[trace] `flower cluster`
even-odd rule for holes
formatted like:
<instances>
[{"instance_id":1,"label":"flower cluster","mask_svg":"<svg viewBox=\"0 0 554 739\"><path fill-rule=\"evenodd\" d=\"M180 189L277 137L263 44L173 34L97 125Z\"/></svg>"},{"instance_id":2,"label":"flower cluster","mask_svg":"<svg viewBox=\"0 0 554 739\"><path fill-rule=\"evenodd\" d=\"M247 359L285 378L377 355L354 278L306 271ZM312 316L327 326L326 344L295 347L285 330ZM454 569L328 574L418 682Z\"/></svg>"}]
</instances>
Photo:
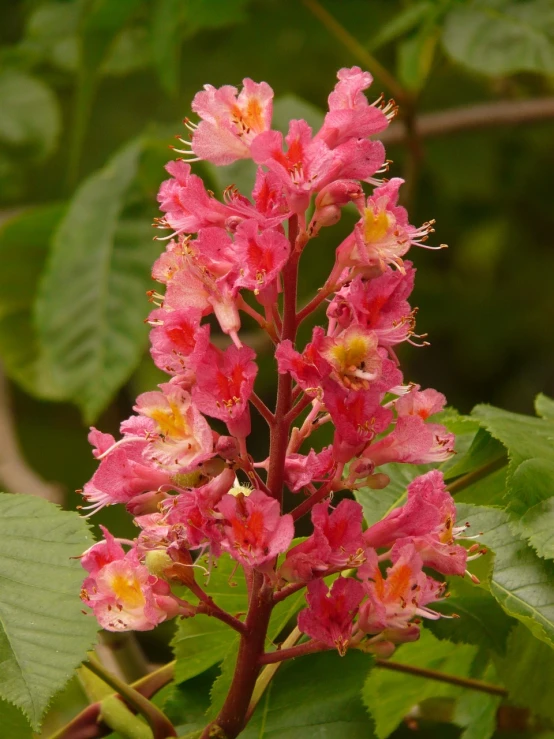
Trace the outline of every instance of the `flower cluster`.
<instances>
[{"instance_id":1,"label":"flower cluster","mask_svg":"<svg viewBox=\"0 0 554 739\"><path fill-rule=\"evenodd\" d=\"M116 541L109 533L82 556L87 576L81 596L107 630L150 629L167 618L207 613L245 629L244 623L221 610L194 580L195 559L206 552L210 561L226 553L245 569L253 602L256 587L274 604L305 587L307 606L298 616L299 629L319 648L363 648L388 656L398 643L418 638L420 617L439 618L429 606L444 597L444 584L425 573L428 567L444 575L463 575L473 550L455 542L467 528L456 526L454 505L440 472L434 469L409 484L406 503L364 531L361 505L348 497L332 505L333 492L383 488L390 482L383 466L391 462L417 464L440 463L453 453L454 437L433 418L446 403L441 393L405 382L394 349L401 342L416 343L415 312L408 303L416 270L404 257L412 246L423 246L432 224L413 227L398 199L402 179L380 179L387 166L383 145L370 137L384 130L395 113L394 104L369 103L364 93L373 79L357 67L340 70L321 129L315 134L305 120L291 120L287 136L271 129L273 92L267 84L245 79L242 88L205 86L191 104L201 122L184 121L191 133L180 158L166 165L171 177L160 186L159 199L162 214L155 226L170 230L166 249L153 266L153 277L165 287L163 294L151 291L151 353L155 364L169 376L167 382L137 398L133 416L121 424L119 439L92 429L89 437L100 466L82 491L90 513L117 502L127 507L140 531L135 541ZM313 301L299 311L295 308L299 257L323 229L337 223L345 206L359 214L355 228L337 248L331 273ZM255 392L256 356L240 334L244 314L255 320L274 342L279 384L274 413ZM198 159L223 166L248 157L258 166L251 198L230 186L219 201L190 167ZM253 407L271 427L268 458L255 461L247 448ZM306 347L296 346L296 331L301 322L326 303L326 326L316 326ZM314 533L291 548L297 519L310 512ZM326 423L332 426L332 444L315 450L310 443L313 432ZM195 596L193 605L172 593L173 583L186 584ZM283 510L283 488L302 497L291 513ZM217 419L221 433L212 430L206 417Z\"/></svg>"}]
</instances>

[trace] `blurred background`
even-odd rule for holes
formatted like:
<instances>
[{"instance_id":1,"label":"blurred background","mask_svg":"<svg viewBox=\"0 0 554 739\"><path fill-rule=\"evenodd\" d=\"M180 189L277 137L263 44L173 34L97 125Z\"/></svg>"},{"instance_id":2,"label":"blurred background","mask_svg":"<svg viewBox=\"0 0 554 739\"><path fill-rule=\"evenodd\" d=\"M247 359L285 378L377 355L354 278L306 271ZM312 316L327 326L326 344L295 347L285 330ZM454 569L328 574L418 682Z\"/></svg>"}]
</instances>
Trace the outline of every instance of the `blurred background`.
<instances>
[{"instance_id":1,"label":"blurred background","mask_svg":"<svg viewBox=\"0 0 554 739\"><path fill-rule=\"evenodd\" d=\"M412 304L419 306L418 332L429 334L430 348L402 347L400 354L406 379L439 389L463 413L480 401L531 414L535 393L554 394L554 279L554 209L552 205L554 158L554 5L551 0L15 0L0 0L0 360L3 371L0 392L0 487L11 492L35 493L75 508L80 498L72 491L81 487L95 469L86 436L90 423L112 433L131 411L135 396L163 380L149 359L147 330L143 322L151 308L145 293L154 287L149 268L162 248L149 225L157 214L156 195L174 134L181 134L193 95L206 83L240 85L243 77L268 81L276 92L275 127L284 128L291 117L304 117L317 127L340 66L360 65L376 77L368 97L395 97L401 115L384 136L393 175L406 177L405 198L413 225L436 218L432 244L447 243L450 249L434 252L413 248L410 256L419 270ZM305 257L300 299L306 302L325 278L337 246L356 220L347 212L338 226L323 231ZM249 162L217 170L204 164L194 165L217 194L233 182L246 192L253 175ZM258 391L269 403L273 399L274 367L271 348L247 325L261 361ZM113 508L96 517L118 534L133 533L126 514ZM264 455L264 431L255 427L255 452Z\"/></svg>"}]
</instances>

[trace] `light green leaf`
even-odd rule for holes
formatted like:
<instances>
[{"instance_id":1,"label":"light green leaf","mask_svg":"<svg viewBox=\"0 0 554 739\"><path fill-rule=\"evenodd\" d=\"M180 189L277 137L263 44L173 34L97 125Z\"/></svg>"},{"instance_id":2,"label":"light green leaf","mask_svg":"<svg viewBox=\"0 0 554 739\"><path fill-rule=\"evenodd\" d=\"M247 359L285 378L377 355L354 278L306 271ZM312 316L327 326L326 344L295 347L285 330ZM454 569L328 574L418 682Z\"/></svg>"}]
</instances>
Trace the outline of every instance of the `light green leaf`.
<instances>
[{"instance_id":1,"label":"light green leaf","mask_svg":"<svg viewBox=\"0 0 554 739\"><path fill-rule=\"evenodd\" d=\"M46 501L32 496L0 494L0 696L23 710L35 730L51 698L68 680L91 646L98 627L95 620L82 614L79 593L84 574L77 557L93 543L85 521L73 512L66 512Z\"/></svg>"},{"instance_id":2,"label":"light green leaf","mask_svg":"<svg viewBox=\"0 0 554 739\"><path fill-rule=\"evenodd\" d=\"M509 502L508 511L512 517L512 529L528 541L541 557L554 560L554 461L543 459L531 459L524 462L517 468L511 481L509 492Z\"/></svg>"},{"instance_id":3,"label":"light green leaf","mask_svg":"<svg viewBox=\"0 0 554 739\"><path fill-rule=\"evenodd\" d=\"M554 420L554 400L545 395L541 393L535 398L535 407L537 415L548 420Z\"/></svg>"},{"instance_id":4,"label":"light green leaf","mask_svg":"<svg viewBox=\"0 0 554 739\"><path fill-rule=\"evenodd\" d=\"M447 615L456 614L460 617L452 620L441 619L428 622L427 627L436 637L456 643L472 644L504 654L509 634L517 622L505 613L490 593L483 588L475 585L467 579L453 577L448 579L449 598L434 604L433 609Z\"/></svg>"},{"instance_id":5,"label":"light green leaf","mask_svg":"<svg viewBox=\"0 0 554 739\"><path fill-rule=\"evenodd\" d=\"M430 698L442 696L454 696L460 693L461 689L445 683L378 668L374 668L369 674L362 689L362 699L376 722L376 736L382 739L389 736L414 706ZM440 641L424 629L421 634L420 640L400 647L395 655L395 661L410 665L459 676L468 676L476 653L476 648L468 645L457 646L445 641Z\"/></svg>"},{"instance_id":6,"label":"light green leaf","mask_svg":"<svg viewBox=\"0 0 554 739\"><path fill-rule=\"evenodd\" d=\"M39 79L24 72L12 69L6 69L0 73L0 100L2 100L2 114L0 118L0 142L13 146L21 147L25 146L38 156L45 156L53 151L57 143L61 125L61 118L57 99L51 89Z\"/></svg>"},{"instance_id":7,"label":"light green leaf","mask_svg":"<svg viewBox=\"0 0 554 739\"><path fill-rule=\"evenodd\" d=\"M33 739L33 732L27 720L19 709L13 705L4 701L0 700L0 726L2 731L7 738L14 739Z\"/></svg>"},{"instance_id":8,"label":"light green leaf","mask_svg":"<svg viewBox=\"0 0 554 739\"><path fill-rule=\"evenodd\" d=\"M508 476L509 481L518 465L528 459L535 458L552 459L554 440L554 421L518 414L503 410L487 405L477 405L472 413L490 433L507 447L510 459L510 464Z\"/></svg>"},{"instance_id":9,"label":"light green leaf","mask_svg":"<svg viewBox=\"0 0 554 739\"><path fill-rule=\"evenodd\" d=\"M482 533L479 540L495 553L490 585L491 592L507 613L525 624L536 637L550 644L554 643L554 564L539 559L534 551L516 536L511 529L508 514L500 509L461 504L457 506L459 519L471 522L472 529Z\"/></svg>"},{"instance_id":10,"label":"light green leaf","mask_svg":"<svg viewBox=\"0 0 554 739\"><path fill-rule=\"evenodd\" d=\"M367 715L360 699L360 686L371 662L368 656L351 650L343 659L335 652L307 656L283 665L259 704L249 724L241 734L241 739L370 739L374 736L371 719Z\"/></svg>"},{"instance_id":11,"label":"light green leaf","mask_svg":"<svg viewBox=\"0 0 554 739\"><path fill-rule=\"evenodd\" d=\"M140 141L133 141L112 159L105 168L89 177L78 189L54 237L51 256L40 288L36 311L38 331L46 360L56 384L65 388L68 396L80 407L86 420L90 422L103 410L137 364L146 341L147 332L143 321L149 310L144 294L150 284L150 267L157 250L148 245L152 243L146 222L119 221L127 191L136 173L141 146Z\"/></svg>"},{"instance_id":12,"label":"light green leaf","mask_svg":"<svg viewBox=\"0 0 554 739\"><path fill-rule=\"evenodd\" d=\"M443 36L443 44L448 54L456 61L474 70L490 76L506 75L524 71L545 74L554 74L554 9L551 0L530 0L526 2L508 2L504 0L476 0L456 6L447 16Z\"/></svg>"},{"instance_id":13,"label":"light green leaf","mask_svg":"<svg viewBox=\"0 0 554 739\"><path fill-rule=\"evenodd\" d=\"M32 319L32 310L40 277L46 261L51 236L65 212L65 205L55 204L28 209L3 224L0 230L0 261L2 265L0 272L0 355L6 374L31 394L50 399L62 399L65 395L64 388L56 387L40 354L38 341Z\"/></svg>"},{"instance_id":14,"label":"light green leaf","mask_svg":"<svg viewBox=\"0 0 554 739\"><path fill-rule=\"evenodd\" d=\"M527 628L520 623L509 638L507 654L504 658L496 657L495 662L499 675L509 692L510 699L518 705L530 708L532 712L548 719L554 719L554 650L546 648L543 642L535 638Z\"/></svg>"}]
</instances>

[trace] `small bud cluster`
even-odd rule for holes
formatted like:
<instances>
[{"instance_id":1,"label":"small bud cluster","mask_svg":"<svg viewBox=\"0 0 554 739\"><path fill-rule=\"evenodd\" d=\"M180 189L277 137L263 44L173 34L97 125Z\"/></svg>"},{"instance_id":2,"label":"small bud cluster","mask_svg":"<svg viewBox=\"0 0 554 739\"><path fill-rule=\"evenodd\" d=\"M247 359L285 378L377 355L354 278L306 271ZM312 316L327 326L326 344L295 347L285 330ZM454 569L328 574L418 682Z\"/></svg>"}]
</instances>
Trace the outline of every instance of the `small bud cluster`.
<instances>
[{"instance_id":1,"label":"small bud cluster","mask_svg":"<svg viewBox=\"0 0 554 739\"><path fill-rule=\"evenodd\" d=\"M122 423L120 440L92 429L89 437L100 466L82 491L90 513L117 502L127 507L140 531L135 541L115 540L109 533L82 556L87 575L81 596L104 628L115 631L150 629L167 618L205 613L242 626L232 614L225 614L203 591L194 576L199 555L207 553L211 563L226 552L245 570L248 582L261 582L275 604L306 586L307 607L299 613L298 626L318 647L345 650L351 646L389 656L398 643L419 638L419 617L439 618L429 605L444 597L444 584L425 574L428 567L444 575L464 575L469 550L455 541L466 529L455 525L455 508L440 471L431 471L409 484L406 503L364 531L361 505L348 497L332 506L335 491L385 487L390 480L380 467L391 462L417 464L441 462L453 453L453 436L432 417L445 406L440 392L404 383L394 346L415 340L415 312L408 303L416 272L405 256L412 245L422 246L432 227L414 227L397 201L401 179L379 180L387 165L383 145L370 137L386 129L395 111L394 104L369 103L364 93L373 79L357 67L340 70L323 124L315 136L305 120L292 120L286 137L271 129L273 92L267 84L244 80L243 88L205 86L191 104L201 122L184 121L192 134L179 159L166 165L171 177L160 186L158 228L170 230L167 247L153 267L153 277L165 286L164 294L150 293L156 307L150 315L152 358L169 377L158 389L138 396L132 417ZM335 263L325 284L308 306L296 311L298 258L322 229L336 224L347 205L358 211L359 221L336 250ZM256 354L240 337L243 313L254 319L274 342L279 381L275 413L255 394ZM251 198L230 186L220 202L191 170L190 162L201 160L224 165L249 157L259 166ZM268 459L253 460L246 443L251 432L251 406L269 423L271 441ZM298 325L326 301L326 327L317 326L305 348L295 345ZM333 443L322 449L311 448L310 437L323 424L333 424ZM297 519L310 512L314 533L291 548ZM283 487L303 498L290 513L282 509ZM194 605L173 593L174 583L185 584L195 596ZM227 344L212 341L214 325L229 337ZM222 421L227 433L212 431L206 417ZM368 183L373 191L366 197L362 183Z\"/></svg>"}]
</instances>

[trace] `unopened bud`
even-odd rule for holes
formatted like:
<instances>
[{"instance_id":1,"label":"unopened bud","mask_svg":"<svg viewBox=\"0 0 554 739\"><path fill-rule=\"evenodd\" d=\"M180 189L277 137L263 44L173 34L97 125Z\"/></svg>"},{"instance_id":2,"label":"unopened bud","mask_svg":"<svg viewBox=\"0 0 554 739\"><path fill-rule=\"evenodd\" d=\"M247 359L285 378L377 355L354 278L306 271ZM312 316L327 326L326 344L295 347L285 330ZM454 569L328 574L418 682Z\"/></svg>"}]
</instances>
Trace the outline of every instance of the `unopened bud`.
<instances>
[{"instance_id":1,"label":"unopened bud","mask_svg":"<svg viewBox=\"0 0 554 739\"><path fill-rule=\"evenodd\" d=\"M239 454L238 444L235 438L230 436L220 436L217 441L215 446L215 450L218 455L224 459L230 461L235 459Z\"/></svg>"}]
</instances>

